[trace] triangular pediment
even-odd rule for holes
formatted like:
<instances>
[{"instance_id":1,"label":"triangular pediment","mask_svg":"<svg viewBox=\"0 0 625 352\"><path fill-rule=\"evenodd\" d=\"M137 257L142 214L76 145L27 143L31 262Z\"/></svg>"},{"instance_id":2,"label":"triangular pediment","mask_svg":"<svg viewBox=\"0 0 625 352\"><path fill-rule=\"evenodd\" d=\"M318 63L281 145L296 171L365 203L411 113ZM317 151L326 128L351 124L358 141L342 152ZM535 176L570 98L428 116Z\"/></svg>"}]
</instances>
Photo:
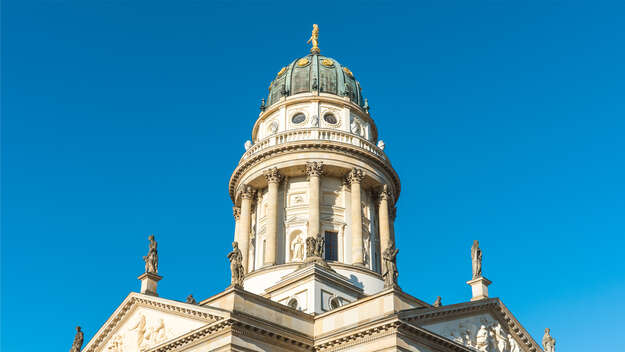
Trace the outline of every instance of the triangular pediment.
<instances>
[{"instance_id":1,"label":"triangular pediment","mask_svg":"<svg viewBox=\"0 0 625 352\"><path fill-rule=\"evenodd\" d=\"M433 307L425 309L401 311L401 318L457 343L479 351L506 352L530 352L541 351L540 348L527 332L499 299L494 298L439 307Z\"/></svg>"},{"instance_id":2,"label":"triangular pediment","mask_svg":"<svg viewBox=\"0 0 625 352\"><path fill-rule=\"evenodd\" d=\"M229 313L215 308L189 304L137 293L131 293L84 348L82 352L133 352L145 350L222 319L228 317Z\"/></svg>"}]
</instances>

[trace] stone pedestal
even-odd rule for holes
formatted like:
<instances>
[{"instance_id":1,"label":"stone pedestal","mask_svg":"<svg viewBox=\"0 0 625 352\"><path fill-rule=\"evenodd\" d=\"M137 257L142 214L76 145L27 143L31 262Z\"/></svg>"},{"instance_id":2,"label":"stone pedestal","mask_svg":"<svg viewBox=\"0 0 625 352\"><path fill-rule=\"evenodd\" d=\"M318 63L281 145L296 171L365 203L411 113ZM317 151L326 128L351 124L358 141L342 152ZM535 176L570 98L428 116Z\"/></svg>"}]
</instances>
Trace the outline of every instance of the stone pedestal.
<instances>
[{"instance_id":1,"label":"stone pedestal","mask_svg":"<svg viewBox=\"0 0 625 352\"><path fill-rule=\"evenodd\" d=\"M158 296L157 291L157 283L163 278L157 274L146 272L138 277L141 282L141 293L156 296Z\"/></svg>"},{"instance_id":2,"label":"stone pedestal","mask_svg":"<svg viewBox=\"0 0 625 352\"><path fill-rule=\"evenodd\" d=\"M493 282L483 277L479 277L466 282L471 286L472 290L472 296L471 301L474 301L488 298L488 286Z\"/></svg>"}]
</instances>

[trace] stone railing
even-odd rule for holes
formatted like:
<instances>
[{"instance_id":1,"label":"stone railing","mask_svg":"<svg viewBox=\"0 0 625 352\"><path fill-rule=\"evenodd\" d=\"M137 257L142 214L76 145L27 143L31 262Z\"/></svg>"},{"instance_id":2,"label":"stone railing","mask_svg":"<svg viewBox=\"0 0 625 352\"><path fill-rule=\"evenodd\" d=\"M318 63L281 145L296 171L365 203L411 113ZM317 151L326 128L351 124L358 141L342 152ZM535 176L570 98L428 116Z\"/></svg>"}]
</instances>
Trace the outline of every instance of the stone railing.
<instances>
[{"instance_id":1,"label":"stone railing","mask_svg":"<svg viewBox=\"0 0 625 352\"><path fill-rule=\"evenodd\" d=\"M359 136L343 131L331 129L312 128L291 130L272 135L256 143L243 154L241 161L246 159L266 149L288 143L300 141L330 141L355 146L365 150L385 160L387 159L383 151L373 143Z\"/></svg>"}]
</instances>

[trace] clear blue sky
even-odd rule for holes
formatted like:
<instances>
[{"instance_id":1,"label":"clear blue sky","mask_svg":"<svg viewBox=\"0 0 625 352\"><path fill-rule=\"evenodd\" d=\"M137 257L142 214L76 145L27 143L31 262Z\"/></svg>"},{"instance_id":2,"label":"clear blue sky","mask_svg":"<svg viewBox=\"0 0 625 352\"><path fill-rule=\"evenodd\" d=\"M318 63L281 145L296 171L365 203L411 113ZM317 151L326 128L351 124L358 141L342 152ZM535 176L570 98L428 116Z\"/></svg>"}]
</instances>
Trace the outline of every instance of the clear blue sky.
<instances>
[{"instance_id":1,"label":"clear blue sky","mask_svg":"<svg viewBox=\"0 0 625 352\"><path fill-rule=\"evenodd\" d=\"M423 1L406 3L297 1L283 3L208 1L2 1L2 351L68 350L78 323L89 339L130 291L137 291L149 234L157 235L163 280L158 288L163 297L182 300L190 293L202 300L228 286L228 252L234 228L226 182L240 157L269 83L280 68L309 50L306 44L313 22L320 25L320 50L350 68L361 83L389 155L403 182L396 228L398 238L400 283L404 290L431 303L440 294L445 305L470 299L470 244L479 238L484 252L484 275L493 281L490 295L500 297L537 341L545 327L551 327L559 351L623 351L622 318L625 313L625 162L625 45L624 4L616 1Z\"/></svg>"}]
</instances>

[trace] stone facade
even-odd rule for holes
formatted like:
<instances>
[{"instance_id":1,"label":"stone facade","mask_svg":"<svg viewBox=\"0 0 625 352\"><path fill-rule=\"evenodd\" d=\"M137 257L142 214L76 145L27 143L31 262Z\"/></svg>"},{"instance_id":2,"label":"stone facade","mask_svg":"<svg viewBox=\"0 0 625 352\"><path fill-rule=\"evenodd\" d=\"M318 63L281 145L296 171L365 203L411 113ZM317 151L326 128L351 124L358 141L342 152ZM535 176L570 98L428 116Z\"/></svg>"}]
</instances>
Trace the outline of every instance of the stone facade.
<instances>
[{"instance_id":1,"label":"stone facade","mask_svg":"<svg viewBox=\"0 0 625 352\"><path fill-rule=\"evenodd\" d=\"M243 154L229 181L229 191L233 202L234 230L233 251L229 254L233 275L232 283L226 290L200 302L192 299L185 303L158 297L157 284L161 277L147 269L139 278L142 282L141 293L131 293L84 348L88 352L191 351L446 351L537 352L541 349L499 299L488 298L488 280L480 276L469 281L474 293L470 301L454 305L428 304L402 291L396 281L394 221L401 183L384 150L385 144L377 139L377 129L353 73L333 59L317 56L318 52L294 62L280 71L272 84L267 106L263 105ZM311 81L308 89L298 93L283 89L299 87L298 66L311 68L322 80L335 71L341 75L337 82L351 85L341 86L334 94L327 91L335 81ZM329 72L319 64L337 69Z\"/></svg>"}]
</instances>

